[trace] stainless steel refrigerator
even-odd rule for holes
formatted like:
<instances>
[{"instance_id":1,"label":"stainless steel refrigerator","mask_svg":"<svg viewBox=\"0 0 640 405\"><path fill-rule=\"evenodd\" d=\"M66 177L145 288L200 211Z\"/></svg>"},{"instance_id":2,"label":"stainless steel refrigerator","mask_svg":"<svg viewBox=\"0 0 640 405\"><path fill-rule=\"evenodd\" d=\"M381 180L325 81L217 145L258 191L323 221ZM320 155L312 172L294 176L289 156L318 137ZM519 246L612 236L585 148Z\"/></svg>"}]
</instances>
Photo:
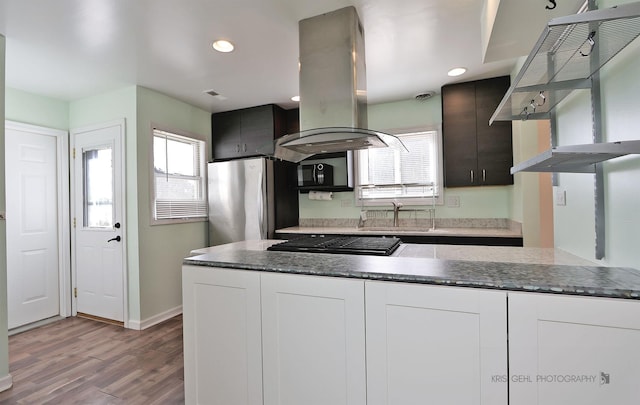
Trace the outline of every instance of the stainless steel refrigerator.
<instances>
[{"instance_id":1,"label":"stainless steel refrigerator","mask_svg":"<svg viewBox=\"0 0 640 405\"><path fill-rule=\"evenodd\" d=\"M298 193L293 182L295 174L295 165L288 162L274 161L262 157L209 163L208 168L209 235L209 246L245 240L270 239L275 238L275 229L298 225Z\"/></svg>"}]
</instances>

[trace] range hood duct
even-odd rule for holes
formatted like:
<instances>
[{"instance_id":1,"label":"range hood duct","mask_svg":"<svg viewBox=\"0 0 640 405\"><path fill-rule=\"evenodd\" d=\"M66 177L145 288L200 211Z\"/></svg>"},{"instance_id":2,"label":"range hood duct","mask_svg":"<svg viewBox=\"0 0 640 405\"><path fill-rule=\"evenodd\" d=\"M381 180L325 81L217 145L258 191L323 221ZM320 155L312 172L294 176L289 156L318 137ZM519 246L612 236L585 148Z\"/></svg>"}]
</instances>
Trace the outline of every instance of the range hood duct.
<instances>
[{"instance_id":1,"label":"range hood duct","mask_svg":"<svg viewBox=\"0 0 640 405\"><path fill-rule=\"evenodd\" d=\"M356 11L352 5L338 10L299 21L300 72L299 77L300 107L300 132L284 136L275 141L275 158L297 162L315 154L339 152L376 147L398 147L407 151L401 141L393 135L367 129L367 105L364 33Z\"/></svg>"}]
</instances>

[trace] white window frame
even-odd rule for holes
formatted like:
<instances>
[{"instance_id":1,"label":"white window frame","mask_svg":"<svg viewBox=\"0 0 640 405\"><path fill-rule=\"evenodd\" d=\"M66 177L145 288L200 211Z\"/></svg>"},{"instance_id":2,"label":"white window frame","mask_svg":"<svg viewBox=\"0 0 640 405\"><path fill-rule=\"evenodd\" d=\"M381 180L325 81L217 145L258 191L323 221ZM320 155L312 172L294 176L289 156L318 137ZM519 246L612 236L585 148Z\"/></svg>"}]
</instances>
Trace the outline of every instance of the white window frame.
<instances>
[{"instance_id":1,"label":"white window frame","mask_svg":"<svg viewBox=\"0 0 640 405\"><path fill-rule=\"evenodd\" d=\"M161 225L196 222L204 222L208 220L208 214L206 210L207 202L207 189L206 166L207 162L206 158L207 144L200 136L179 131L152 124L151 128L150 157L150 214L151 225ZM154 139L156 135L156 131L166 134L168 137L192 143L199 143L200 160L199 171L200 175L195 177L200 179L202 194L199 203L204 204L205 210L201 216L188 216L156 219L156 175L154 165L155 161L154 150Z\"/></svg>"},{"instance_id":2,"label":"white window frame","mask_svg":"<svg viewBox=\"0 0 640 405\"><path fill-rule=\"evenodd\" d=\"M444 205L444 199L443 165L442 132L440 126L430 126L426 127L422 127L395 129L384 131L397 136L401 139L403 134L411 134L419 132L436 132L435 140L436 144L437 162L436 167L437 172L436 177L437 181L435 201L432 197L406 197L365 199L361 197L361 190L362 186L360 176L360 170L359 151L355 151L354 155L355 185L354 189L356 206L365 207L387 206L394 202L399 202L406 206Z\"/></svg>"}]
</instances>

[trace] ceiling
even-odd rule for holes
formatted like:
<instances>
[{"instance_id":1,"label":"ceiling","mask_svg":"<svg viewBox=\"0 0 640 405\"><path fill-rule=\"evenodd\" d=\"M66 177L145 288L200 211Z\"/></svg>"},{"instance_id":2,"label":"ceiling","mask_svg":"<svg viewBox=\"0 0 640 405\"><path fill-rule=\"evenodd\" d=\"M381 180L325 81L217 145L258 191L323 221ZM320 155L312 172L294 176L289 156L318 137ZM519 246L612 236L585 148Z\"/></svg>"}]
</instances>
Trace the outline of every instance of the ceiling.
<instances>
[{"instance_id":1,"label":"ceiling","mask_svg":"<svg viewBox=\"0 0 640 405\"><path fill-rule=\"evenodd\" d=\"M275 102L286 108L296 107L289 97L298 94L298 21L350 5L356 6L365 30L368 103L376 103L408 99L429 90L439 92L442 85L456 81L465 81L511 73L520 50L510 52L502 47L499 60L484 64L481 38L482 0L207 0L3 0L0 4L0 33L6 36L6 86L66 101L79 99L135 84L153 89L211 112L223 111ZM212 41L221 38L230 39L237 49L229 54L218 53L211 48ZM524 52L531 48L548 18L543 14L544 21L536 23ZM467 74L455 79L447 76L447 70L458 66L468 67ZM533 23L529 15L503 19L521 29L524 22ZM507 28L490 38L498 42L510 34ZM206 90L213 90L227 99L223 100L205 94Z\"/></svg>"}]
</instances>

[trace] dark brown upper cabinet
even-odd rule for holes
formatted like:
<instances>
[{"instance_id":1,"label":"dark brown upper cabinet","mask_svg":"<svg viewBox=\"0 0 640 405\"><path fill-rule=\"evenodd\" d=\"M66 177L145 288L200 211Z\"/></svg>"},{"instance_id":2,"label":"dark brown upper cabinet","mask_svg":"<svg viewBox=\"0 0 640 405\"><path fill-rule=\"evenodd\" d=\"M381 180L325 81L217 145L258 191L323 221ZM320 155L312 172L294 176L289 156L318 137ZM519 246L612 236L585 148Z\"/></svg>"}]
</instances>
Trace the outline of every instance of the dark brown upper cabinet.
<instances>
[{"instance_id":1,"label":"dark brown upper cabinet","mask_svg":"<svg viewBox=\"0 0 640 405\"><path fill-rule=\"evenodd\" d=\"M285 134L291 134L300 132L299 111L299 107L294 109L285 110L286 122Z\"/></svg>"},{"instance_id":2,"label":"dark brown upper cabinet","mask_svg":"<svg viewBox=\"0 0 640 405\"><path fill-rule=\"evenodd\" d=\"M447 85L442 87L443 138L444 160L444 177L445 187L479 186L486 185L513 185L513 176L509 173L513 163L512 138L512 122L495 122L489 127L489 120L510 85L510 76L503 76L495 78Z\"/></svg>"},{"instance_id":3,"label":"dark brown upper cabinet","mask_svg":"<svg viewBox=\"0 0 640 405\"><path fill-rule=\"evenodd\" d=\"M273 153L273 140L286 133L287 125L287 116L285 110L274 104L260 106L212 114L212 143L214 160L224 160L254 156Z\"/></svg>"}]
</instances>

